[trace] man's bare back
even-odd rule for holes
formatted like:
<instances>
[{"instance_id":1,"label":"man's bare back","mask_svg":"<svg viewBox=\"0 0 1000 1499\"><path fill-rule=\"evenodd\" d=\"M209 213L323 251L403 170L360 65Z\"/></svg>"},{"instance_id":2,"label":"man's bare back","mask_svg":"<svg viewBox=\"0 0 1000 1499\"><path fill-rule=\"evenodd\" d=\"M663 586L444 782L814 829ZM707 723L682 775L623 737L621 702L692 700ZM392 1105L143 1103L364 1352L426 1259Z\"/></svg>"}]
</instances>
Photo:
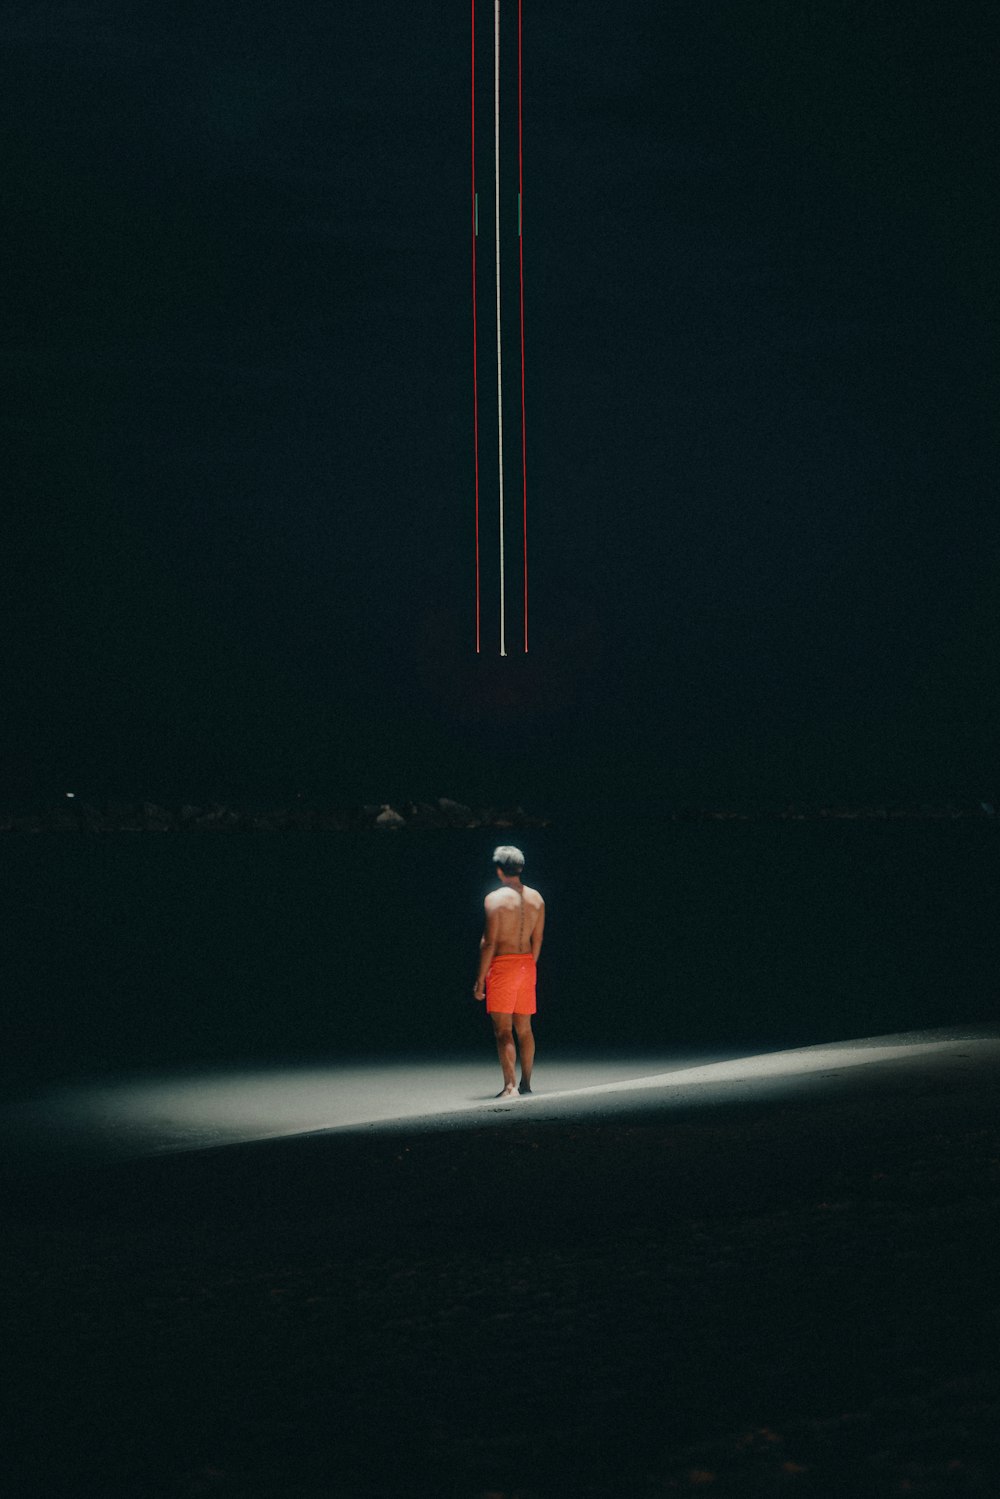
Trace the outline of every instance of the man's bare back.
<instances>
[{"instance_id":1,"label":"man's bare back","mask_svg":"<svg viewBox=\"0 0 1000 1499\"><path fill-rule=\"evenodd\" d=\"M511 887L506 886L489 893L485 900L487 914L495 913L494 942L494 955L525 953L534 949L533 936L537 931L539 936L544 903L538 891L528 886L521 886L521 893Z\"/></svg>"}]
</instances>

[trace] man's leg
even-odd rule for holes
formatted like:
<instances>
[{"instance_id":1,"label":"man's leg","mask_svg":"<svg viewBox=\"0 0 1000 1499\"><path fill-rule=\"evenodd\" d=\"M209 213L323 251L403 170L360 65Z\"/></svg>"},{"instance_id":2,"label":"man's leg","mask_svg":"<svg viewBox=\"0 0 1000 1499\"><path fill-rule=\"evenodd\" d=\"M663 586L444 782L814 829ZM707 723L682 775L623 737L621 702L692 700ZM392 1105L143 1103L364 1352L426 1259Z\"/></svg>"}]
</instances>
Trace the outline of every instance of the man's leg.
<instances>
[{"instance_id":1,"label":"man's leg","mask_svg":"<svg viewBox=\"0 0 1000 1499\"><path fill-rule=\"evenodd\" d=\"M512 1015L493 1012L491 1018L493 1022L498 1055L503 1075L504 1088L497 1097L511 1097L516 1092L515 1069L515 1047L512 1026Z\"/></svg>"},{"instance_id":2,"label":"man's leg","mask_svg":"<svg viewBox=\"0 0 1000 1499\"><path fill-rule=\"evenodd\" d=\"M535 1050L535 1045L530 1014L514 1014L513 1021L517 1036L517 1042L520 1055L521 1077L519 1092L523 1095L531 1092L531 1076Z\"/></svg>"}]
</instances>

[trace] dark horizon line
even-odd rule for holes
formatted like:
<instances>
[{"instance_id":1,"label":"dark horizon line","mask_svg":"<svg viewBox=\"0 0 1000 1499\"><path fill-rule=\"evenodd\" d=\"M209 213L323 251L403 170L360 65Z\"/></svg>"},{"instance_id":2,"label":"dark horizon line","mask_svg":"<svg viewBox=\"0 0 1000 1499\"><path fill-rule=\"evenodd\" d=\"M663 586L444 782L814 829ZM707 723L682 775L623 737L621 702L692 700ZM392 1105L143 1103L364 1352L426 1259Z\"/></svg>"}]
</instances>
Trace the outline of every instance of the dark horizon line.
<instances>
[{"instance_id":1,"label":"dark horizon line","mask_svg":"<svg viewBox=\"0 0 1000 1499\"><path fill-rule=\"evenodd\" d=\"M300 793L290 800L249 807L215 798L199 804L184 802L170 806L147 799L135 800L109 798L93 801L66 794L65 800L55 805L0 809L0 832L62 831L73 832L232 830L375 831L544 828L554 826L553 818L526 813L521 803L473 807L447 798L438 798L436 804L423 802L336 804ZM680 806L659 811L637 807L639 818L657 817L674 821L926 820L997 819L997 805L990 800L934 804L905 802L807 804L795 801L757 809ZM585 816L588 808L585 802L579 811Z\"/></svg>"}]
</instances>

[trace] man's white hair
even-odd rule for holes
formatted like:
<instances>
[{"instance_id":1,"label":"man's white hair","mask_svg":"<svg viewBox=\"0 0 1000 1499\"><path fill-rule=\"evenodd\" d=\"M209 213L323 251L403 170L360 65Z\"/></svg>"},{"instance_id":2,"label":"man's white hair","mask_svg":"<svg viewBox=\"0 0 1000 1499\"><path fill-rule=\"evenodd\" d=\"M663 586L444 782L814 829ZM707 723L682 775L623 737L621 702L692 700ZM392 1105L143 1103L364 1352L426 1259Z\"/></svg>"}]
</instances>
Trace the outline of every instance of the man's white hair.
<instances>
[{"instance_id":1,"label":"man's white hair","mask_svg":"<svg viewBox=\"0 0 1000 1499\"><path fill-rule=\"evenodd\" d=\"M525 862L524 854L519 848L509 845L500 845L493 850L492 861L495 866L499 866L508 877L519 876L523 870Z\"/></svg>"}]
</instances>

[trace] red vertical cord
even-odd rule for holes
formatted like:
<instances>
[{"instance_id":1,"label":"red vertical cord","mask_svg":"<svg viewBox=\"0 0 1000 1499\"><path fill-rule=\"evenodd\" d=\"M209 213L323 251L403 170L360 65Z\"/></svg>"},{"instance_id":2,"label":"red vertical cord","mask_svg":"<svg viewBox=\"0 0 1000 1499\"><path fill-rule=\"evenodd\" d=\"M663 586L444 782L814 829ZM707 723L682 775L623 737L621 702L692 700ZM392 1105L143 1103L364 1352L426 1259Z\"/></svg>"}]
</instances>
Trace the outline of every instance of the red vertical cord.
<instances>
[{"instance_id":1,"label":"red vertical cord","mask_svg":"<svg viewBox=\"0 0 1000 1499\"><path fill-rule=\"evenodd\" d=\"M520 311L521 364L522 465L523 487L524 626L524 651L528 652L528 575L527 542L526 472L525 412L524 397L524 304L523 281L523 186L522 117L522 21L521 10L522 0L518 0L518 105L519 217Z\"/></svg>"},{"instance_id":2,"label":"red vertical cord","mask_svg":"<svg viewBox=\"0 0 1000 1499\"><path fill-rule=\"evenodd\" d=\"M478 433L477 340L476 283L476 204L475 181L475 0L472 0L471 8L472 18L472 62L471 67L472 89L472 127L471 131L472 145L472 271L474 358L474 440L475 462L475 569L476 591L476 651L480 654L480 586Z\"/></svg>"}]
</instances>

